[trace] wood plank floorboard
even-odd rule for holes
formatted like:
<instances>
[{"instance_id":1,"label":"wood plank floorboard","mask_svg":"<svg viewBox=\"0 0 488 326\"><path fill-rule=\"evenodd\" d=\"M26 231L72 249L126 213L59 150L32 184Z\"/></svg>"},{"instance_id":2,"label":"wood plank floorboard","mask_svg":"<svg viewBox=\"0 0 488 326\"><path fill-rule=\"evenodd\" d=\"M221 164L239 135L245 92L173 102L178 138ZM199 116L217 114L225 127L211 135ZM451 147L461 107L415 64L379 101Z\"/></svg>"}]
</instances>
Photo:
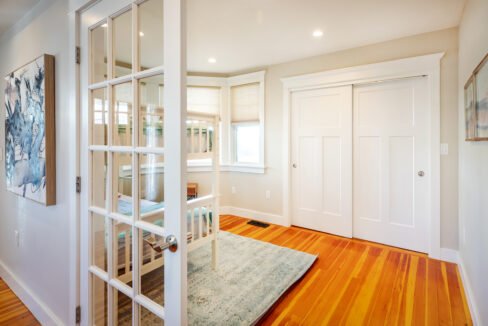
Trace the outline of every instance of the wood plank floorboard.
<instances>
[{"instance_id":1,"label":"wood plank floorboard","mask_svg":"<svg viewBox=\"0 0 488 326\"><path fill-rule=\"evenodd\" d=\"M0 277L0 325L31 326L41 325L27 308L20 300L10 289L4 281Z\"/></svg>"},{"instance_id":2,"label":"wood plank floorboard","mask_svg":"<svg viewBox=\"0 0 488 326\"><path fill-rule=\"evenodd\" d=\"M361 240L344 238L328 234L296 227L288 228L274 225L264 228L247 225L248 219L227 215L221 217L221 229L240 235L318 255L318 259L304 277L288 290L268 312L258 325L427 325L473 325L458 268L456 264L430 259L424 254L419 253Z\"/></svg>"}]
</instances>

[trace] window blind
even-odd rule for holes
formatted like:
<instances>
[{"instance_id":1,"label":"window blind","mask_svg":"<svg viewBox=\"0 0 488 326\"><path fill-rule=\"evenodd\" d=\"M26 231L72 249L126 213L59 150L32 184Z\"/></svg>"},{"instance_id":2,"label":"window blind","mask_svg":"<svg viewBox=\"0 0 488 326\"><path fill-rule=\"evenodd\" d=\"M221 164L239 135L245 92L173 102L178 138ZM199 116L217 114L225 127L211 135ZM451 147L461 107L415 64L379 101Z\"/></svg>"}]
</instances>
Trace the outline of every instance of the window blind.
<instances>
[{"instance_id":1,"label":"window blind","mask_svg":"<svg viewBox=\"0 0 488 326\"><path fill-rule=\"evenodd\" d=\"M187 106L188 112L198 113L202 113L215 115L219 115L220 101L220 88L214 87L187 87Z\"/></svg>"},{"instance_id":2,"label":"window blind","mask_svg":"<svg viewBox=\"0 0 488 326\"><path fill-rule=\"evenodd\" d=\"M244 122L259 121L260 93L260 83L252 83L250 84L240 85L231 87L231 118L232 122Z\"/></svg>"}]
</instances>

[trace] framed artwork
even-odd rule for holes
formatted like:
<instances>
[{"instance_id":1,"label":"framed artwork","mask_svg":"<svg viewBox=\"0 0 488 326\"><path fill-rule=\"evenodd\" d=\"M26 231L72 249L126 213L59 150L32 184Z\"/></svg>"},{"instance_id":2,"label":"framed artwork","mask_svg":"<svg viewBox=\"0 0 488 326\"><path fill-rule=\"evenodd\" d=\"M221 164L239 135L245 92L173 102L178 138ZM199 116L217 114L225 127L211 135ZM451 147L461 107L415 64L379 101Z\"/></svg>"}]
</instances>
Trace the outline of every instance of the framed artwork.
<instances>
[{"instance_id":1,"label":"framed artwork","mask_svg":"<svg viewBox=\"0 0 488 326\"><path fill-rule=\"evenodd\" d=\"M7 189L15 194L48 206L56 204L55 143L55 106L54 57L46 54L39 57L5 77L5 108L6 112L5 127L5 161Z\"/></svg>"},{"instance_id":2,"label":"framed artwork","mask_svg":"<svg viewBox=\"0 0 488 326\"><path fill-rule=\"evenodd\" d=\"M465 116L465 120L466 140L476 140L476 131L477 123L476 110L474 90L475 90L474 80L474 76L471 77L466 84L464 88L464 98Z\"/></svg>"},{"instance_id":3,"label":"framed artwork","mask_svg":"<svg viewBox=\"0 0 488 326\"><path fill-rule=\"evenodd\" d=\"M476 133L476 140L488 140L488 53L485 57L475 70L474 72L475 82L475 91L477 124Z\"/></svg>"}]
</instances>

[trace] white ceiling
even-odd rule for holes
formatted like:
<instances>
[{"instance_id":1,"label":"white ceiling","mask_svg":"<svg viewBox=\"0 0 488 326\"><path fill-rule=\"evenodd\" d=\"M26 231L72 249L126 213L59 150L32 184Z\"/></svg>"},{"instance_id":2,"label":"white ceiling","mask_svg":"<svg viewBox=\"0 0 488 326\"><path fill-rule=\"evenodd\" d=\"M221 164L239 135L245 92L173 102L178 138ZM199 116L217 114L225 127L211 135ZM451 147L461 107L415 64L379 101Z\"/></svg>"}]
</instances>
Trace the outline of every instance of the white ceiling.
<instances>
[{"instance_id":1,"label":"white ceiling","mask_svg":"<svg viewBox=\"0 0 488 326\"><path fill-rule=\"evenodd\" d=\"M458 26L466 0L231 0L188 0L188 67L190 71L215 72L228 73L297 59L375 43L451 27ZM321 39L314 39L311 34L318 27L325 33ZM217 63L212 65L207 62L209 57L216 57Z\"/></svg>"},{"instance_id":2,"label":"white ceiling","mask_svg":"<svg viewBox=\"0 0 488 326\"><path fill-rule=\"evenodd\" d=\"M0 35L2 34L12 26L23 16L35 5L41 0L0 0Z\"/></svg>"}]
</instances>

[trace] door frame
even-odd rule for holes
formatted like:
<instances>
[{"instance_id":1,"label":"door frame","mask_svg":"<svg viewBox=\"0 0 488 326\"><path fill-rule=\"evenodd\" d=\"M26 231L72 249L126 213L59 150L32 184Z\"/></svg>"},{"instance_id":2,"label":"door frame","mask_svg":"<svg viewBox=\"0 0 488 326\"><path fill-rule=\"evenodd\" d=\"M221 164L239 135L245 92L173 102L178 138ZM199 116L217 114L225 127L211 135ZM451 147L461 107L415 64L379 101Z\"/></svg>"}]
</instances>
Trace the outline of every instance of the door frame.
<instances>
[{"instance_id":1,"label":"door frame","mask_svg":"<svg viewBox=\"0 0 488 326\"><path fill-rule=\"evenodd\" d=\"M283 206L283 216L285 224L290 226L292 221L291 216L292 209L291 172L292 157L291 148L291 117L292 93L302 91L321 88L368 83L422 76L427 78L429 102L430 134L430 194L429 221L428 225L429 243L428 256L437 260L441 258L440 247L440 63L444 53L438 53L402 59L339 69L290 77L282 78L283 88Z\"/></svg>"}]
</instances>

